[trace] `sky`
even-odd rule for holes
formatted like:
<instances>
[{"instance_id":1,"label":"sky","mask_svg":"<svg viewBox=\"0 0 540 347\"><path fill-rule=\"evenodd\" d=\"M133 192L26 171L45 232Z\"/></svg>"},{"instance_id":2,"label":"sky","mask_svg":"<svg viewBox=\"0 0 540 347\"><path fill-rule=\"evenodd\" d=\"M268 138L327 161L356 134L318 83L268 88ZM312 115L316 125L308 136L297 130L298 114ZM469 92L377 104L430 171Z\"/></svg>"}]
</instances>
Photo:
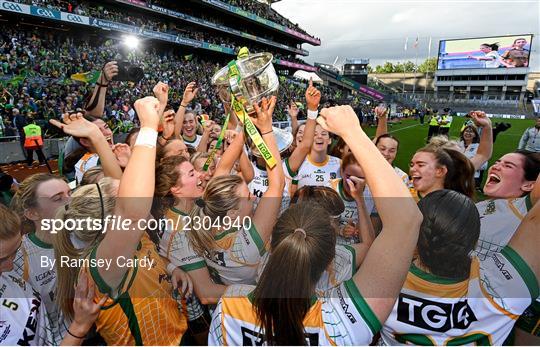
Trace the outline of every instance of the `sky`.
<instances>
[{"instance_id":1,"label":"sky","mask_svg":"<svg viewBox=\"0 0 540 347\"><path fill-rule=\"evenodd\" d=\"M440 39L480 37L520 34L535 34L532 45L531 71L540 71L540 57L538 53L540 44L540 0L506 0L502 1L472 0L447 1L441 0L302 0L282 0L271 6L277 11L313 35L320 38L322 42L320 47L304 44L303 47L311 53L304 60L310 63L318 62L331 63L338 57L338 65L346 58L369 58L372 67L387 61L395 62L408 60L421 62L428 57L429 38L432 37L431 56L436 56ZM417 50L411 46L419 36ZM408 51L403 49L408 36Z\"/></svg>"}]
</instances>

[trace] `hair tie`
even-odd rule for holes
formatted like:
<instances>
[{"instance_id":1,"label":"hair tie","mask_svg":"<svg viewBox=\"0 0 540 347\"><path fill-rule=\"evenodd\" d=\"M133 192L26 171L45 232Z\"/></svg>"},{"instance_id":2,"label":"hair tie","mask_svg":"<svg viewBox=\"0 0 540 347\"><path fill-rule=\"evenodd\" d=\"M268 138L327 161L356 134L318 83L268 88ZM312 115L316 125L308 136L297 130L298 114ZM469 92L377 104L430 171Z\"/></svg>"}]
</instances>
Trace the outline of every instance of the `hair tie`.
<instances>
[{"instance_id":1,"label":"hair tie","mask_svg":"<svg viewBox=\"0 0 540 347\"><path fill-rule=\"evenodd\" d=\"M100 201L101 213L101 228L100 232L104 230L105 226L104 224L105 222L105 210L102 192L100 187L99 183L95 183L99 196Z\"/></svg>"},{"instance_id":2,"label":"hair tie","mask_svg":"<svg viewBox=\"0 0 540 347\"><path fill-rule=\"evenodd\" d=\"M293 232L294 235L296 232L300 232L303 236L305 240L306 239L307 235L304 229L300 228L296 228Z\"/></svg>"},{"instance_id":3,"label":"hair tie","mask_svg":"<svg viewBox=\"0 0 540 347\"><path fill-rule=\"evenodd\" d=\"M201 198L197 198L195 201L195 203L198 207L203 208L207 205L206 204L205 201Z\"/></svg>"}]
</instances>

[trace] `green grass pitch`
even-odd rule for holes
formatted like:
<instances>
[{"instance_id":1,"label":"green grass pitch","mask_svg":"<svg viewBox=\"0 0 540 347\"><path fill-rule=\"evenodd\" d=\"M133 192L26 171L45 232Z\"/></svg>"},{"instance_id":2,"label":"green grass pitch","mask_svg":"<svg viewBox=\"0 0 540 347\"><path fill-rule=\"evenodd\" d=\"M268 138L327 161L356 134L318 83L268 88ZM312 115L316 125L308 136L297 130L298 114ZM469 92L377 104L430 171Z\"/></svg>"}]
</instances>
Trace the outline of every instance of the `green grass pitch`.
<instances>
[{"instance_id":1,"label":"green grass pitch","mask_svg":"<svg viewBox=\"0 0 540 347\"><path fill-rule=\"evenodd\" d=\"M428 131L427 121L421 126L418 120L406 119L399 124L395 124L388 129L390 133L399 139L400 144L397 156L394 164L406 172L408 172L409 163L416 150L425 145ZM517 147L520 139L525 129L534 125L535 121L529 119L523 120L491 118L493 125L496 122L503 122L511 124L511 128L506 131L499 134L494 145L493 154L489 164L490 165L504 154L514 151ZM459 139L459 132L462 126L468 119L463 117L454 117L449 135L453 139ZM372 138L375 134L375 127L364 127L364 131Z\"/></svg>"}]
</instances>

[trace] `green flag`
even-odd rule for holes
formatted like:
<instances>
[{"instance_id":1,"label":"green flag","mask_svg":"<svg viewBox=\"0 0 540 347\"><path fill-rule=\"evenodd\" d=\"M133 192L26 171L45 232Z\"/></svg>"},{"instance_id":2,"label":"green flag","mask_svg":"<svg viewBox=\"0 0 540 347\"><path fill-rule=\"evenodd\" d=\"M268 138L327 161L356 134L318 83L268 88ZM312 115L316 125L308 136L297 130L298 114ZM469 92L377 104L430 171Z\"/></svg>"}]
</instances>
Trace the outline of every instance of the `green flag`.
<instances>
[{"instance_id":1,"label":"green flag","mask_svg":"<svg viewBox=\"0 0 540 347\"><path fill-rule=\"evenodd\" d=\"M76 81L80 81L84 83L96 83L99 77L100 73L100 71L91 71L89 72L72 74L70 78Z\"/></svg>"}]
</instances>

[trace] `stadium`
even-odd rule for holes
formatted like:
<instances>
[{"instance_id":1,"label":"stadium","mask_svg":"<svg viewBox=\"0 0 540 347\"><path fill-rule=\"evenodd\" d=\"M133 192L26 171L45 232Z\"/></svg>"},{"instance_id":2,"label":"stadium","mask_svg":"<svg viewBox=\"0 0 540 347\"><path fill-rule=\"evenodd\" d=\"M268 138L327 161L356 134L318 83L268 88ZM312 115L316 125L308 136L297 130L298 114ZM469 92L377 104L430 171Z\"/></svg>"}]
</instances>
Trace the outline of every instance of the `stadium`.
<instances>
[{"instance_id":1,"label":"stadium","mask_svg":"<svg viewBox=\"0 0 540 347\"><path fill-rule=\"evenodd\" d=\"M540 211L540 79L537 44L539 33L510 29L488 35L468 29L464 35L428 36L381 38L391 57L373 49L380 39L349 39L356 28L338 36L329 36L329 23L295 23L297 0L0 0L0 345L460 345L539 345ZM359 9L370 17L370 6L336 2L335 7ZM305 13L317 13L322 1L315 1ZM338 44L341 58L329 58ZM399 12L388 21L400 23Z\"/></svg>"}]
</instances>

